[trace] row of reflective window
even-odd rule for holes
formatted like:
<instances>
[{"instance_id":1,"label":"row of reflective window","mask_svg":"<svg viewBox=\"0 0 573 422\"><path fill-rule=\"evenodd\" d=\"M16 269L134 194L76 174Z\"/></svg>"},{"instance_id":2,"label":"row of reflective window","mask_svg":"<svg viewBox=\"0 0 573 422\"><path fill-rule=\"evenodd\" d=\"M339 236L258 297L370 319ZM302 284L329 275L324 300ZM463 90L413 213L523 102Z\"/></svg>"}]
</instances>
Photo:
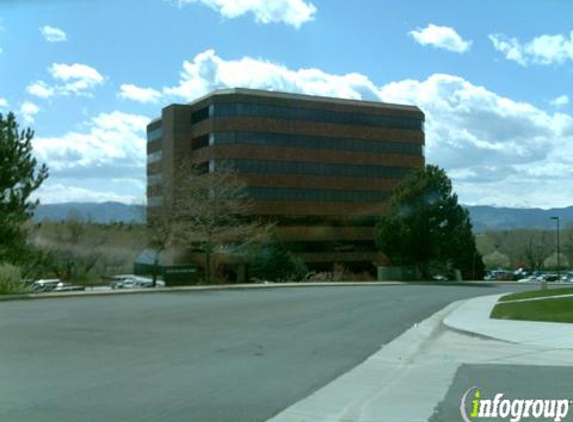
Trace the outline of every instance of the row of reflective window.
<instances>
[{"instance_id":1,"label":"row of reflective window","mask_svg":"<svg viewBox=\"0 0 573 422\"><path fill-rule=\"evenodd\" d=\"M161 126L153 130L147 132L147 142L151 142L155 140L160 139L163 135L163 129Z\"/></svg>"},{"instance_id":2,"label":"row of reflective window","mask_svg":"<svg viewBox=\"0 0 573 422\"><path fill-rule=\"evenodd\" d=\"M388 128L406 129L415 130L424 130L423 124L423 120L417 118L360 113L346 112L325 110L309 109L297 107L291 107L244 103L223 103L216 104L208 110L203 112L202 117L206 118L211 117L222 117L255 116L290 120L311 121L338 124L355 125L378 126Z\"/></svg>"},{"instance_id":3,"label":"row of reflective window","mask_svg":"<svg viewBox=\"0 0 573 422\"><path fill-rule=\"evenodd\" d=\"M405 177L411 170L410 168L400 167L388 167L369 165L357 165L328 163L306 162L278 161L268 161L245 159L235 159L229 161L233 168L240 172L251 173L274 174L303 174L316 175L339 176L388 178L396 179Z\"/></svg>"},{"instance_id":4,"label":"row of reflective window","mask_svg":"<svg viewBox=\"0 0 573 422\"><path fill-rule=\"evenodd\" d=\"M207 119L212 116L209 115L212 113L212 107L206 107L201 109L200 109L192 113L191 118L191 122L194 124Z\"/></svg>"},{"instance_id":5,"label":"row of reflective window","mask_svg":"<svg viewBox=\"0 0 573 422\"><path fill-rule=\"evenodd\" d=\"M385 141L367 141L342 138L315 136L272 133L243 131L230 131L226 132L215 132L211 134L211 140L202 138L197 138L197 140L202 139L203 142L194 142L194 149L201 147L205 147L211 144L246 144L268 146L275 146L290 147L308 149L323 149L353 151L395 154L420 155L424 155L424 146L420 144Z\"/></svg>"},{"instance_id":6,"label":"row of reflective window","mask_svg":"<svg viewBox=\"0 0 573 422\"><path fill-rule=\"evenodd\" d=\"M298 201L321 202L385 202L389 197L389 193L384 191L362 191L340 190L316 189L291 188L283 187L247 187L246 190L248 197L255 200L280 201ZM163 196L153 196L148 198L148 206L159 206L163 204Z\"/></svg>"},{"instance_id":7,"label":"row of reflective window","mask_svg":"<svg viewBox=\"0 0 573 422\"><path fill-rule=\"evenodd\" d=\"M155 206L159 206L163 204L163 197L161 196L154 196L148 198L147 205L151 207Z\"/></svg>"},{"instance_id":8,"label":"row of reflective window","mask_svg":"<svg viewBox=\"0 0 573 422\"><path fill-rule=\"evenodd\" d=\"M148 175L147 180L148 187L149 186L156 185L161 183L163 180L163 176L161 173L157 173L157 174Z\"/></svg>"},{"instance_id":9,"label":"row of reflective window","mask_svg":"<svg viewBox=\"0 0 573 422\"><path fill-rule=\"evenodd\" d=\"M163 156L163 155L162 151L157 151L147 155L147 164L150 164L158 162L162 160Z\"/></svg>"},{"instance_id":10,"label":"row of reflective window","mask_svg":"<svg viewBox=\"0 0 573 422\"><path fill-rule=\"evenodd\" d=\"M389 192L379 191L334 190L322 189L309 189L297 188L275 187L248 187L247 192L249 197L256 200L283 201L306 201L329 202L382 202L387 200L389 196Z\"/></svg>"}]
</instances>

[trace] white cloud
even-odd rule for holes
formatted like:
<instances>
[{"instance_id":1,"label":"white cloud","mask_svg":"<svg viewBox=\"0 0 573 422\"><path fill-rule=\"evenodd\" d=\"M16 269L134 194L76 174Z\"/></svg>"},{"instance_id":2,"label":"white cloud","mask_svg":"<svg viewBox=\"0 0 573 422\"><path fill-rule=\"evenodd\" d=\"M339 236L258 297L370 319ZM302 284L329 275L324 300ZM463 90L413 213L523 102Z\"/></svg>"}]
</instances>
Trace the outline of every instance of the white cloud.
<instances>
[{"instance_id":1,"label":"white cloud","mask_svg":"<svg viewBox=\"0 0 573 422\"><path fill-rule=\"evenodd\" d=\"M31 124L33 123L35 119L35 115L40 111L39 107L33 103L28 101L22 103L20 109L20 113L23 119L25 124Z\"/></svg>"},{"instance_id":2,"label":"white cloud","mask_svg":"<svg viewBox=\"0 0 573 422\"><path fill-rule=\"evenodd\" d=\"M161 96L161 92L151 88L143 88L130 84L122 84L120 87L120 93L118 94L120 98L127 99L143 103L157 103Z\"/></svg>"},{"instance_id":3,"label":"white cloud","mask_svg":"<svg viewBox=\"0 0 573 422\"><path fill-rule=\"evenodd\" d=\"M178 4L181 6L186 4L201 3L208 6L219 13L225 18L233 19L251 12L254 16L256 22L265 24L281 22L299 28L302 24L313 20L317 9L313 4L305 0L178 0Z\"/></svg>"},{"instance_id":4,"label":"white cloud","mask_svg":"<svg viewBox=\"0 0 573 422\"><path fill-rule=\"evenodd\" d=\"M520 206L527 204L541 207L570 205L571 198L563 192L573 191L573 117L563 114L550 114L527 103L518 102L502 96L455 76L437 74L423 81L403 81L381 87L381 97L390 101L418 104L426 113L427 156L429 161L445 167L450 173L459 190L460 198L467 203L484 203Z\"/></svg>"},{"instance_id":5,"label":"white cloud","mask_svg":"<svg viewBox=\"0 0 573 422\"><path fill-rule=\"evenodd\" d=\"M84 64L74 64L70 65L66 64L54 63L47 69L54 80L54 84L49 84L41 80L36 81L30 84L27 88L28 93L40 98L48 98L53 96L72 95L83 95L90 96L95 88L105 82L105 78L94 68Z\"/></svg>"},{"instance_id":6,"label":"white cloud","mask_svg":"<svg viewBox=\"0 0 573 422\"><path fill-rule=\"evenodd\" d=\"M34 152L39 162L46 163L50 171L50 176L39 191L37 195L43 203L78 201L98 202L110 200L133 204L134 199L145 195L145 172L146 150L145 129L150 120L145 116L115 111L111 113L102 113L84 123L85 130L68 132L61 136L49 137L37 137L33 139Z\"/></svg>"},{"instance_id":7,"label":"white cloud","mask_svg":"<svg viewBox=\"0 0 573 422\"><path fill-rule=\"evenodd\" d=\"M44 36L45 40L51 43L63 42L67 41L67 37L65 32L58 28L47 25L40 28L39 29L43 36Z\"/></svg>"},{"instance_id":8,"label":"white cloud","mask_svg":"<svg viewBox=\"0 0 573 422\"><path fill-rule=\"evenodd\" d=\"M36 81L28 86L26 89L28 93L34 96L41 98L49 98L55 94L55 89L51 87L42 81Z\"/></svg>"},{"instance_id":9,"label":"white cloud","mask_svg":"<svg viewBox=\"0 0 573 422\"><path fill-rule=\"evenodd\" d=\"M550 101L550 104L555 107L560 107L565 106L569 104L569 99L567 95L561 95Z\"/></svg>"},{"instance_id":10,"label":"white cloud","mask_svg":"<svg viewBox=\"0 0 573 422\"><path fill-rule=\"evenodd\" d=\"M50 73L55 80L64 82L65 83L58 88L65 93L73 93L77 94L86 92L103 83L105 78L95 69L87 65L75 63L71 65L54 63L49 69Z\"/></svg>"},{"instance_id":11,"label":"white cloud","mask_svg":"<svg viewBox=\"0 0 573 422\"><path fill-rule=\"evenodd\" d=\"M321 95L327 95L336 97L360 99L378 99L375 86L366 76L356 73L350 73L342 76L329 74L317 69L308 69L290 70L284 66L260 59L245 57L241 59L227 61L217 56L214 50L208 50L197 55L191 62L185 60L180 82L177 86L164 88L164 94L182 98L190 101L215 89L230 87L244 87Z\"/></svg>"},{"instance_id":12,"label":"white cloud","mask_svg":"<svg viewBox=\"0 0 573 422\"><path fill-rule=\"evenodd\" d=\"M568 61L573 61L573 31L568 35L549 35L545 34L534 38L530 42L522 43L517 38L510 38L502 34L490 34L489 38L493 44L494 48L504 54L507 60L514 61L525 67L529 64L545 65L562 64Z\"/></svg>"},{"instance_id":13,"label":"white cloud","mask_svg":"<svg viewBox=\"0 0 573 422\"><path fill-rule=\"evenodd\" d=\"M516 205L528 204L541 207L570 205L571 197L565 193L573 191L573 116L561 113L551 114L528 103L512 100L456 76L435 73L425 80L404 80L379 87L366 76L356 73L341 75L330 74L318 69L292 69L265 60L246 57L236 60L226 60L216 55L215 51L208 50L185 62L179 83L175 86L163 89L166 95L190 101L214 89L232 87L254 88L356 99L374 100L418 105L426 114L426 150L428 162L442 166L451 174L461 199L468 203Z\"/></svg>"},{"instance_id":14,"label":"white cloud","mask_svg":"<svg viewBox=\"0 0 573 422\"><path fill-rule=\"evenodd\" d=\"M464 53L471 47L472 41L465 41L453 28L445 26L438 26L430 23L427 27L414 30L409 32L416 42L422 45L430 45L434 47L443 49L459 53Z\"/></svg>"},{"instance_id":15,"label":"white cloud","mask_svg":"<svg viewBox=\"0 0 573 422\"><path fill-rule=\"evenodd\" d=\"M60 137L38 137L34 139L34 150L40 160L48 164L52 172L60 177L77 177L115 178L124 176L133 172L138 172L144 168L146 149L145 132L146 126L150 119L145 116L122 113L118 111L110 113L103 113L93 118L85 124L87 130L70 132Z\"/></svg>"},{"instance_id":16,"label":"white cloud","mask_svg":"<svg viewBox=\"0 0 573 422\"><path fill-rule=\"evenodd\" d=\"M8 101L4 98L0 97L0 108L4 108L8 107Z\"/></svg>"}]
</instances>

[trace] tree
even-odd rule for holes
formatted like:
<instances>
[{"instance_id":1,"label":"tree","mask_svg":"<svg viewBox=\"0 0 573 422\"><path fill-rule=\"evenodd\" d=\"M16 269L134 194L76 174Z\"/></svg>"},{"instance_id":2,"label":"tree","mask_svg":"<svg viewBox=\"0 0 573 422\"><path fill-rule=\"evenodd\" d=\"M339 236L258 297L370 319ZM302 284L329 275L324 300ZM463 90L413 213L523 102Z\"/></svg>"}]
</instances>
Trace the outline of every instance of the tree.
<instances>
[{"instance_id":1,"label":"tree","mask_svg":"<svg viewBox=\"0 0 573 422\"><path fill-rule=\"evenodd\" d=\"M82 220L80 214L75 210L71 210L65 221L58 223L54 226L54 237L51 242L47 239L37 239L37 243L45 250L44 267L50 269L59 279L70 282L80 282L88 280L92 272L98 263L103 260L103 247L105 243L105 236L97 229L89 230L91 224Z\"/></svg>"},{"instance_id":2,"label":"tree","mask_svg":"<svg viewBox=\"0 0 573 422\"><path fill-rule=\"evenodd\" d=\"M246 185L229 165L218 162L216 169L206 172L199 167L183 162L176 166L173 184L164 183L162 191L163 201L162 206L156 207L148 216L148 224L152 243L159 252L170 246L199 252L204 258L205 283L212 283L217 265L212 258L218 253L232 255L243 254L247 256L249 246L267 240L272 224L258 220L251 215L252 203L248 197Z\"/></svg>"},{"instance_id":3,"label":"tree","mask_svg":"<svg viewBox=\"0 0 573 422\"><path fill-rule=\"evenodd\" d=\"M38 202L30 199L31 194L37 189L48 176L48 168L44 165L38 166L37 160L32 155L33 150L31 142L35 133L29 128L20 131L19 126L13 113L9 113L6 117L0 114L0 260L15 261L25 246L26 234L23 225L30 217Z\"/></svg>"},{"instance_id":4,"label":"tree","mask_svg":"<svg viewBox=\"0 0 573 422\"><path fill-rule=\"evenodd\" d=\"M159 271L160 260L166 249L173 245L175 236L181 224L181 214L176 210L172 193L174 191L165 185L161 185L161 196L163 199L163 204L152 211L154 212L146 212L146 222L147 234L153 253L152 278L152 286L155 288Z\"/></svg>"},{"instance_id":5,"label":"tree","mask_svg":"<svg viewBox=\"0 0 573 422\"><path fill-rule=\"evenodd\" d=\"M280 245L267 245L256 252L249 272L250 276L254 279L273 281L299 281L303 279L308 272L306 265L302 259L294 255Z\"/></svg>"},{"instance_id":6,"label":"tree","mask_svg":"<svg viewBox=\"0 0 573 422\"><path fill-rule=\"evenodd\" d=\"M483 261L486 268L493 269L502 268L506 268L510 267L510 260L508 256L496 250L493 252L484 256Z\"/></svg>"},{"instance_id":7,"label":"tree","mask_svg":"<svg viewBox=\"0 0 573 422\"><path fill-rule=\"evenodd\" d=\"M416 266L420 275L424 278L430 278L435 270L450 272L454 269L460 269L464 278L480 278L483 273L483 264L481 256L476 248L469 212L458 204L457 195L453 193L451 183L444 170L436 166L429 165L414 171L396 187L390 200L388 210L382 217L377 229L377 241L380 248L389 258L394 265L403 266Z\"/></svg>"}]
</instances>

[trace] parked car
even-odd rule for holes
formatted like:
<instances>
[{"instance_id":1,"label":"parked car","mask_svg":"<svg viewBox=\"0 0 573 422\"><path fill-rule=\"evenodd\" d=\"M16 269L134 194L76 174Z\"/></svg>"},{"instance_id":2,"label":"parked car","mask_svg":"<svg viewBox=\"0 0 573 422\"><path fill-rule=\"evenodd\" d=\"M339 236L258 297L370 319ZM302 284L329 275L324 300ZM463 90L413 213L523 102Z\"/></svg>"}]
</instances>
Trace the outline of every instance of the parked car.
<instances>
[{"instance_id":1,"label":"parked car","mask_svg":"<svg viewBox=\"0 0 573 422\"><path fill-rule=\"evenodd\" d=\"M491 270L487 272L484 278L484 280L489 281L505 281L512 280L513 278L513 274L511 271L499 269L495 269L497 270Z\"/></svg>"},{"instance_id":2,"label":"parked car","mask_svg":"<svg viewBox=\"0 0 573 422\"><path fill-rule=\"evenodd\" d=\"M532 275L525 277L518 280L516 281L520 283L538 282L540 281L538 277L534 275Z\"/></svg>"},{"instance_id":3,"label":"parked car","mask_svg":"<svg viewBox=\"0 0 573 422\"><path fill-rule=\"evenodd\" d=\"M73 285L69 283L65 283L58 279L41 279L31 283L31 287L33 291L40 292L54 292L77 291L81 291L86 290L84 286Z\"/></svg>"},{"instance_id":4,"label":"parked car","mask_svg":"<svg viewBox=\"0 0 573 422\"><path fill-rule=\"evenodd\" d=\"M53 291L61 281L60 279L41 279L33 282L31 285L32 290L36 291L37 292L42 292Z\"/></svg>"},{"instance_id":5,"label":"parked car","mask_svg":"<svg viewBox=\"0 0 573 422\"><path fill-rule=\"evenodd\" d=\"M153 280L150 278L138 276L131 274L121 275L113 276L111 285L112 289L124 289L145 288L149 288L153 287ZM156 287L165 287L164 281L160 280L156 280Z\"/></svg>"},{"instance_id":6,"label":"parked car","mask_svg":"<svg viewBox=\"0 0 573 422\"><path fill-rule=\"evenodd\" d=\"M74 285L67 283L65 283L59 282L53 291L58 292L80 291L84 291L85 287L84 286Z\"/></svg>"}]
</instances>

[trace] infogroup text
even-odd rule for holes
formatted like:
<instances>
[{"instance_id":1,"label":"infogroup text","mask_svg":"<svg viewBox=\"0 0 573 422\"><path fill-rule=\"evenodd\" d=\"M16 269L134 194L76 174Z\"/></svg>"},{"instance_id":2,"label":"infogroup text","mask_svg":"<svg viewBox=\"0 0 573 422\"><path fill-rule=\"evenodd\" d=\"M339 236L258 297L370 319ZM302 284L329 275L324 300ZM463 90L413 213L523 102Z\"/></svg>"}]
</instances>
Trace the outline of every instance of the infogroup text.
<instances>
[{"instance_id":1,"label":"infogroup text","mask_svg":"<svg viewBox=\"0 0 573 422\"><path fill-rule=\"evenodd\" d=\"M512 399L504 398L504 393L496 393L492 399L483 398L482 392L479 388L474 386L466 391L461 400L460 409L461 415L464 422L470 422L477 421L481 418L496 418L507 419L511 422L519 422L523 418L533 418L558 422L564 420L573 404L572 400L568 399Z\"/></svg>"}]
</instances>

